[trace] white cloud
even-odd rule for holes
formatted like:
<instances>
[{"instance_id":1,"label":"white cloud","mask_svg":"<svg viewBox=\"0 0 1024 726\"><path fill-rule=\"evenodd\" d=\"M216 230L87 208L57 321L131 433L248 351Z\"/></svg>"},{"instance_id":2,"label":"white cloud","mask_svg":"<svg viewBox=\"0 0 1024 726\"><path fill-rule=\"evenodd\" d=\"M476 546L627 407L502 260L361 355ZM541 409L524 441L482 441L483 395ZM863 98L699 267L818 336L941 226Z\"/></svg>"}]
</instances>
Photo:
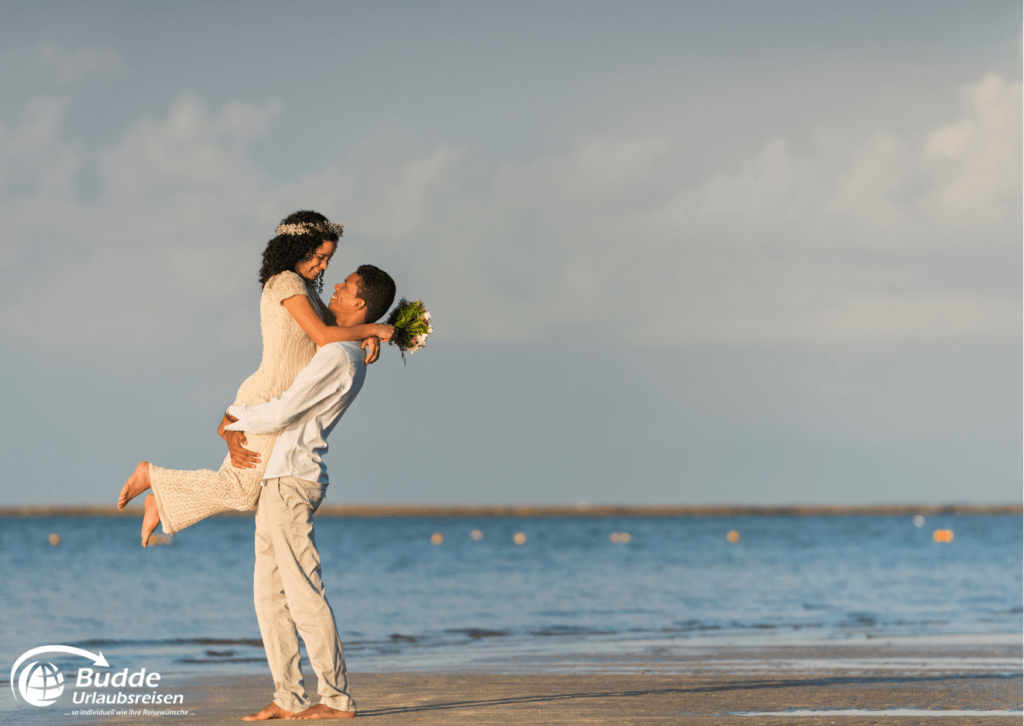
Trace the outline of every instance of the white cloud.
<instances>
[{"instance_id":1,"label":"white cloud","mask_svg":"<svg viewBox=\"0 0 1024 726\"><path fill-rule=\"evenodd\" d=\"M631 196L630 191L649 180L659 161L674 148L673 140L662 137L645 137L634 139L616 139L605 136L588 136L578 140L567 153L541 157L522 164L507 162L499 167L496 182L496 195L519 203L530 202L542 207L555 197L563 204L592 205L623 196Z\"/></svg>"},{"instance_id":2,"label":"white cloud","mask_svg":"<svg viewBox=\"0 0 1024 726\"><path fill-rule=\"evenodd\" d=\"M834 192L822 211L828 214L833 214L867 229L893 229L906 222L911 212L901 195L914 164L911 154L894 134L884 131L877 131L851 155L849 167L834 183ZM866 241L866 236L860 238L859 242Z\"/></svg>"},{"instance_id":3,"label":"white cloud","mask_svg":"<svg viewBox=\"0 0 1024 726\"><path fill-rule=\"evenodd\" d=\"M50 197L69 185L71 174L79 162L76 144L59 139L59 125L67 104L67 98L38 98L28 103L22 111L20 123L12 127L0 126L0 201L15 197Z\"/></svg>"},{"instance_id":4,"label":"white cloud","mask_svg":"<svg viewBox=\"0 0 1024 726\"><path fill-rule=\"evenodd\" d=\"M858 140L823 132L806 141L778 136L767 139L751 155L695 182L686 172L686 144L681 137L588 135L561 152L521 161L486 161L468 144L439 143L397 160L388 138L378 138L380 168L351 168L334 161L286 182L269 179L254 161L249 146L270 131L279 107L231 103L212 113L193 95L175 99L165 118L139 121L96 161L101 190L88 204L80 199L75 180L86 163L76 144L62 136L64 100L43 98L28 105L20 123L0 129L0 212L7 219L0 258L9 289L0 329L57 343L101 346L166 345L195 335L216 308L224 334L253 343L256 333L226 321L251 319L252 276L269 229L293 209L314 208L338 217L365 249L416 259L413 295L427 299L450 336L530 340L549 327L597 326L633 341L639 329L644 340L835 344L954 338L1017 338L1021 327L1019 291L984 283L1020 254L1020 85L990 74L963 92L963 116L904 138L883 129ZM40 241L57 245L45 271L48 287L76 293L73 315L63 296L44 299L32 278L14 278L22 259ZM941 259L969 274L940 274Z\"/></svg>"},{"instance_id":5,"label":"white cloud","mask_svg":"<svg viewBox=\"0 0 1024 726\"><path fill-rule=\"evenodd\" d=\"M985 226L1008 217L1020 218L1022 138L1021 129L1022 87L1020 83L1009 82L995 74L988 74L978 83L962 90L962 103L965 113L963 119L935 130L927 138L924 156L935 179L933 191L921 204L922 212L963 228L981 224Z\"/></svg>"},{"instance_id":6,"label":"white cloud","mask_svg":"<svg viewBox=\"0 0 1024 726\"><path fill-rule=\"evenodd\" d=\"M796 173L794 156L788 141L776 138L766 142L760 152L735 173L716 175L695 189L684 190L667 212L668 218L684 226L695 220L727 216L735 223L759 226L767 216L785 217L799 201L799 195L795 193Z\"/></svg>"},{"instance_id":7,"label":"white cloud","mask_svg":"<svg viewBox=\"0 0 1024 726\"><path fill-rule=\"evenodd\" d=\"M118 146L99 156L98 165L102 190L96 202L85 204L77 196L75 178L84 163L76 145L61 138L63 103L47 98L30 103L22 126L0 135L0 154L6 172L0 206L6 222L4 244L36 259L34 271L20 270L18 256L5 269L18 276L7 283L18 292L0 314L0 329L60 346L161 347L194 336L205 308L215 304L228 320L240 302L233 299L253 274L253 263L241 267L233 261L253 242L253 209L259 206L267 181L251 160L245 146L267 130L276 109L227 104L218 115L210 115L196 98L184 95L173 104L165 120L146 120L129 129ZM40 279L59 294L48 294L38 287Z\"/></svg>"},{"instance_id":8,"label":"white cloud","mask_svg":"<svg viewBox=\"0 0 1024 726\"><path fill-rule=\"evenodd\" d=\"M0 128L0 156L5 162L0 211L7 221L0 267L10 273L8 302L0 312L0 329L57 346L161 348L193 337L204 330L252 345L260 339L251 309L259 292L254 279L262 247L281 218L295 209L314 208L338 216L352 231L396 244L421 225L438 187L465 151L444 145L419 158L360 180L331 163L301 178L272 183L253 161L248 145L267 133L279 108L230 103L214 114L195 96L183 95L172 103L165 118L144 120L127 129L121 141L96 159L100 192L88 204L77 198L76 175L86 163L74 143L62 140L64 102L48 98L30 103L21 124L10 129ZM48 288L74 294L44 295L32 278L19 273L19 254L44 240L38 253Z\"/></svg>"},{"instance_id":9,"label":"white cloud","mask_svg":"<svg viewBox=\"0 0 1024 726\"><path fill-rule=\"evenodd\" d=\"M382 172L372 181L366 195L356 203L351 214L354 224L360 228L361 234L394 243L404 239L421 226L428 213L428 205L438 185L453 169L464 156L465 149L447 145L441 145L430 153L407 163L395 172Z\"/></svg>"},{"instance_id":10,"label":"white cloud","mask_svg":"<svg viewBox=\"0 0 1024 726\"><path fill-rule=\"evenodd\" d=\"M52 44L45 44L40 50L39 57L48 66L56 72L61 80L68 83L75 83L91 75L115 71L121 67L121 60L119 54L111 48L101 48L70 50L61 48Z\"/></svg>"},{"instance_id":11,"label":"white cloud","mask_svg":"<svg viewBox=\"0 0 1024 726\"><path fill-rule=\"evenodd\" d=\"M209 116L201 101L194 96L184 95L174 102L165 121L145 120L131 130L118 148L103 156L101 166L107 189L107 197L120 203L181 191L192 194L215 190L219 194L232 195L231 187L244 180L247 190L254 183L261 183L258 172L250 159L246 145L267 132L271 120L277 109L273 106L263 109L241 104L227 104L218 118Z\"/></svg>"},{"instance_id":12,"label":"white cloud","mask_svg":"<svg viewBox=\"0 0 1024 726\"><path fill-rule=\"evenodd\" d=\"M770 138L751 158L694 185L683 185L666 201L638 199L623 192L592 195L586 204L575 193L576 170L582 167L582 145L558 159L517 166L506 164L497 175L495 207L512 230L525 231L521 219L543 219L544 244L558 245L554 253L502 233L503 243L527 252L527 258L495 253L491 262L508 271L510 259L521 264L523 277L539 261L559 267L527 300L491 300L492 290L482 290L491 320L511 319L534 330L548 323L572 323L598 299L607 304L598 314L618 331L636 330L636 318L645 321L645 335L663 340L840 344L952 338L1018 338L1021 327L1020 295L977 282L999 275L999 265L1018 264L1021 213L1020 86L990 74L964 92L964 118L905 141L883 129L858 142L821 134L804 148L785 138ZM671 189L671 177L651 166L643 190ZM943 258L955 258L964 271L960 281L933 272ZM938 166L936 149L944 150L947 166ZM983 250L1005 250L994 257L977 256ZM627 304L615 298L628 290Z\"/></svg>"}]
</instances>

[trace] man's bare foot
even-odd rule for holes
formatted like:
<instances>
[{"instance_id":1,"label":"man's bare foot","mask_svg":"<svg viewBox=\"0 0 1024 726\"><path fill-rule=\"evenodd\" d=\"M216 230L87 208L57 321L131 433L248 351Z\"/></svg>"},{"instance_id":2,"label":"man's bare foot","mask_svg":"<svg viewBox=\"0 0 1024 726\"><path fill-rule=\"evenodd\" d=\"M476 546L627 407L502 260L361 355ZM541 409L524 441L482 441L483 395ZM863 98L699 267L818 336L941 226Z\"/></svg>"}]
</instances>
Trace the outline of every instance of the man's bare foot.
<instances>
[{"instance_id":1,"label":"man's bare foot","mask_svg":"<svg viewBox=\"0 0 1024 726\"><path fill-rule=\"evenodd\" d=\"M145 500L145 511L141 530L142 546L146 547L153 532L160 523L160 518L155 499L155 495L149 494Z\"/></svg>"},{"instance_id":2,"label":"man's bare foot","mask_svg":"<svg viewBox=\"0 0 1024 726\"><path fill-rule=\"evenodd\" d=\"M356 711L341 711L327 706L323 704L317 704L304 711L287 716L287 720L321 720L351 718L356 716Z\"/></svg>"},{"instance_id":3,"label":"man's bare foot","mask_svg":"<svg viewBox=\"0 0 1024 726\"><path fill-rule=\"evenodd\" d=\"M277 719L283 719L292 717L296 714L283 709L272 701L268 706L256 713L243 717L243 721L257 721Z\"/></svg>"},{"instance_id":4,"label":"man's bare foot","mask_svg":"<svg viewBox=\"0 0 1024 726\"><path fill-rule=\"evenodd\" d=\"M144 461L139 463L136 469L127 481L122 490L119 499L118 508L122 510L131 500L143 492L149 489L151 485L150 478L149 463Z\"/></svg>"}]
</instances>

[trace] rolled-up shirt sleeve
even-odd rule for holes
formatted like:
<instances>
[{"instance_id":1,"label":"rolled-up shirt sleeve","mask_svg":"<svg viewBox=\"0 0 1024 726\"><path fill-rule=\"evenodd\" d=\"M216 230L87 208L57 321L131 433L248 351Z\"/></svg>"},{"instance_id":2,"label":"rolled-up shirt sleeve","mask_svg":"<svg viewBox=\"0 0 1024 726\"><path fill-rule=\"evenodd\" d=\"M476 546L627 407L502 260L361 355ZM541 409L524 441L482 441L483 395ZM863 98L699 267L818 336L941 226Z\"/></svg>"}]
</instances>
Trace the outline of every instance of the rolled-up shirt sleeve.
<instances>
[{"instance_id":1,"label":"rolled-up shirt sleeve","mask_svg":"<svg viewBox=\"0 0 1024 726\"><path fill-rule=\"evenodd\" d=\"M309 410L337 391L344 377L339 375L337 354L332 345L321 349L298 375L290 387L281 395L264 403L231 405L226 412L239 420L225 427L231 431L243 431L256 434L270 433L286 428Z\"/></svg>"}]
</instances>

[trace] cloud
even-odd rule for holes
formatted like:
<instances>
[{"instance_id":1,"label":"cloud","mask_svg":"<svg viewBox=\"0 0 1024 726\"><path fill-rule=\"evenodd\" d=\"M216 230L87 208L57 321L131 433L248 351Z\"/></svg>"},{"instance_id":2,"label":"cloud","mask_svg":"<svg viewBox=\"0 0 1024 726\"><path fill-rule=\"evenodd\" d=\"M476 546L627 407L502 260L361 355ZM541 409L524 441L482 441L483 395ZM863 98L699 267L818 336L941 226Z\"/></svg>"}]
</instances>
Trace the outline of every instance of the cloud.
<instances>
[{"instance_id":1,"label":"cloud","mask_svg":"<svg viewBox=\"0 0 1024 726\"><path fill-rule=\"evenodd\" d=\"M290 180L271 179L253 159L251 144L272 134L280 106L230 103L213 112L195 95L178 96L163 118L142 120L127 128L117 144L89 160L64 130L64 98L37 99L26 106L20 122L0 128L0 211L7 221L0 243L0 272L7 287L0 301L0 330L62 346L166 346L206 332L254 344L256 328L235 323L252 319L254 267L269 229L290 210L312 208L343 217L348 237L368 252L403 261L399 266L452 338L532 340L555 331L596 329L613 338L662 345L703 342L834 345L953 339L1018 339L1021 326L1019 282L992 283L1019 263L1021 200L1021 85L990 73L962 91L962 115L903 136L882 128L860 139L822 130L805 139L776 136L701 179L689 174L686 133L650 135L588 134L561 151L523 159L490 159L471 143L436 142L400 156L386 134L372 139L380 162L376 167L333 160ZM73 311L64 296L43 299L25 264L45 270L47 288L75 292ZM97 192L83 199L79 178L92 164ZM375 159L372 148L360 148L361 157Z\"/></svg>"},{"instance_id":2,"label":"cloud","mask_svg":"<svg viewBox=\"0 0 1024 726\"><path fill-rule=\"evenodd\" d=\"M650 178L659 160L673 149L674 141L664 137L649 137L618 139L607 136L587 136L577 140L569 151L559 154L540 157L523 164L505 162L499 167L495 183L497 195L513 203L548 206L554 198L563 204L590 206L623 196L631 196L629 192Z\"/></svg>"},{"instance_id":3,"label":"cloud","mask_svg":"<svg viewBox=\"0 0 1024 726\"><path fill-rule=\"evenodd\" d=\"M605 148L652 150L628 154L631 164L608 168L583 196L578 193L590 150L583 142L559 157L500 167L492 201L480 205L493 219L502 250L478 261L490 283L478 292L491 329L512 329L520 339L551 325L571 325L590 316L626 338L640 329L643 340L744 343L867 344L893 340L1018 339L1021 333L1020 289L988 282L1002 277L1000 266L1018 266L1021 206L1020 85L990 74L963 91L963 117L905 140L882 128L860 141L822 132L805 142L779 137L768 139L753 155L694 184L677 184L664 158L683 145L673 141L604 140ZM527 294L519 297L502 283L513 269ZM602 186L601 179L629 179L619 187ZM478 319L479 332L489 326Z\"/></svg>"},{"instance_id":4,"label":"cloud","mask_svg":"<svg viewBox=\"0 0 1024 726\"><path fill-rule=\"evenodd\" d=\"M20 123L9 127L0 124L0 201L6 201L12 198L51 197L67 185L70 176L80 162L76 144L59 139L59 125L67 103L67 98L35 98L22 109Z\"/></svg>"},{"instance_id":5,"label":"cloud","mask_svg":"<svg viewBox=\"0 0 1024 726\"><path fill-rule=\"evenodd\" d=\"M118 53L112 49L102 48L71 50L64 49L52 44L44 44L40 50L39 57L46 65L56 72L61 80L67 83L76 83L91 75L106 73L117 70L121 67L121 59Z\"/></svg>"},{"instance_id":6,"label":"cloud","mask_svg":"<svg viewBox=\"0 0 1024 726\"><path fill-rule=\"evenodd\" d=\"M432 193L438 185L454 168L465 155L465 149L444 144L421 158L413 159L394 172L381 172L369 183L369 187L360 199L355 200L352 219L363 235L371 236L390 243L400 242L421 226L428 213Z\"/></svg>"},{"instance_id":7,"label":"cloud","mask_svg":"<svg viewBox=\"0 0 1024 726\"><path fill-rule=\"evenodd\" d=\"M223 321L231 320L242 302L234 299L252 276L252 265L235 264L239 251L251 245L255 225L253 210L258 208L268 182L250 157L246 146L265 132L277 109L227 103L218 115L210 115L198 99L186 95L175 100L165 120L145 120L128 130L118 146L101 154L96 162L100 192L90 204L80 200L75 179L87 162L74 144L61 138L63 102L44 98L28 104L22 125L0 134L0 153L5 171L0 209L6 221L3 243L9 302L0 311L1 330L62 347L156 348L196 336L211 307L218 308ZM61 294L45 294L38 280Z\"/></svg>"},{"instance_id":8,"label":"cloud","mask_svg":"<svg viewBox=\"0 0 1024 726\"><path fill-rule=\"evenodd\" d=\"M119 147L103 156L101 166L107 189L106 198L116 204L159 197L165 193L183 192L193 196L210 190L218 196L233 195L233 188L241 181L246 191L259 182L259 175L248 154L247 144L266 133L277 108L273 106L263 109L235 103L227 104L217 118L209 116L200 99L185 94L174 102L166 119L162 121L146 120L131 129Z\"/></svg>"},{"instance_id":9,"label":"cloud","mask_svg":"<svg viewBox=\"0 0 1024 726\"><path fill-rule=\"evenodd\" d=\"M893 133L879 130L850 155L848 169L835 180L833 193L821 211L855 224L859 227L876 230L893 229L907 222L912 211L901 194L914 167L912 155ZM863 234L850 242L861 244L870 239L871 235Z\"/></svg>"},{"instance_id":10,"label":"cloud","mask_svg":"<svg viewBox=\"0 0 1024 726\"><path fill-rule=\"evenodd\" d=\"M1021 84L1008 82L993 73L962 91L964 117L926 132L918 139L905 140L882 128L859 142L823 133L804 146L786 138L769 139L753 156L733 170L723 170L695 186L682 189L664 209L646 222L678 234L711 229L734 241L763 246L769 240L781 246L899 252L926 247L1016 244L1008 230L1019 221L1021 189Z\"/></svg>"},{"instance_id":11,"label":"cloud","mask_svg":"<svg viewBox=\"0 0 1024 726\"><path fill-rule=\"evenodd\" d=\"M1022 136L1021 130L1022 87L1020 83L1009 82L995 74L987 74L980 82L962 90L963 119L932 131L926 141L924 158L934 179L933 191L921 204L921 211L942 221L963 228L988 224L1011 217L1020 218Z\"/></svg>"},{"instance_id":12,"label":"cloud","mask_svg":"<svg viewBox=\"0 0 1024 726\"><path fill-rule=\"evenodd\" d=\"M230 103L212 113L199 98L185 93L174 100L163 118L141 120L127 129L118 144L90 160L65 136L64 99L39 99L27 105L20 123L9 129L0 126L1 209L6 221L0 256L7 294L0 300L0 330L59 347L81 347L110 350L163 348L206 334L241 344L258 344L259 332L252 315L260 290L254 279L262 247L281 217L297 209L314 208L333 214L358 208L358 212L342 220L359 235L377 237L393 247L420 226L430 207L431 196L465 152L457 147L441 146L422 156L357 180L332 163L294 180L271 181L253 160L250 145L267 134L281 107ZM97 190L90 200L83 200L76 185L79 175L92 162ZM36 276L24 274L28 265L43 272L46 288L63 294L45 295Z\"/></svg>"}]
</instances>

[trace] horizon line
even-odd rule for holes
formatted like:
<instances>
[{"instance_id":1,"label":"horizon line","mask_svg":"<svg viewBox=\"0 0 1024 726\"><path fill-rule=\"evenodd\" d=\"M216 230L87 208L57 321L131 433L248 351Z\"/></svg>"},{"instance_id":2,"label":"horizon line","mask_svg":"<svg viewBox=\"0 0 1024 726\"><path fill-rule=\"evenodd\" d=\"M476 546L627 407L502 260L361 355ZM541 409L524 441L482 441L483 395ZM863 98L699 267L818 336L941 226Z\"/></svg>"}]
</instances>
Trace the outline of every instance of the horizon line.
<instances>
[{"instance_id":1,"label":"horizon line","mask_svg":"<svg viewBox=\"0 0 1024 726\"><path fill-rule=\"evenodd\" d=\"M762 516L882 516L945 515L1024 515L1024 504L962 504L796 505L668 505L580 504L570 505L437 505L415 504L324 504L316 512L317 517L348 518L425 517L603 517L626 516L682 517ZM142 515L143 507L139 506L118 510L116 505L23 505L19 506L0 506L0 518L31 517L137 517ZM216 517L252 516L254 510L219 513Z\"/></svg>"}]
</instances>

